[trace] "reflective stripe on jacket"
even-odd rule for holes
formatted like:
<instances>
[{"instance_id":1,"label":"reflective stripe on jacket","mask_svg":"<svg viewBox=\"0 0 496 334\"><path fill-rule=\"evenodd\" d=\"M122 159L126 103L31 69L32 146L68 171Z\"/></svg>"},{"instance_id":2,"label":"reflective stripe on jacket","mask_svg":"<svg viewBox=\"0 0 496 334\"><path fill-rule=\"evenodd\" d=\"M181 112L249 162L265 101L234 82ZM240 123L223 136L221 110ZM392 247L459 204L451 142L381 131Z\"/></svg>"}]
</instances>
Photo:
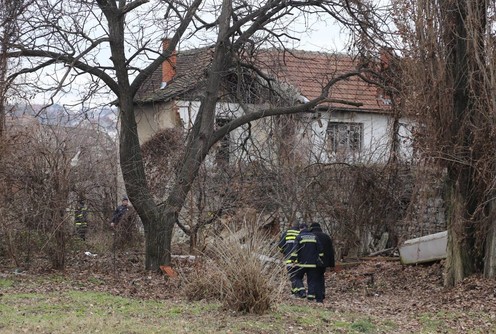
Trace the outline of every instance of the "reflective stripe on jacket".
<instances>
[{"instance_id":1,"label":"reflective stripe on jacket","mask_svg":"<svg viewBox=\"0 0 496 334\"><path fill-rule=\"evenodd\" d=\"M291 252L293 248L296 238L299 234L299 230L293 227L289 229L282 235L280 240L278 244L278 248L280 252L284 254L286 264L290 264L293 262L290 258Z\"/></svg>"},{"instance_id":2,"label":"reflective stripe on jacket","mask_svg":"<svg viewBox=\"0 0 496 334\"><path fill-rule=\"evenodd\" d=\"M87 225L87 216L88 212L86 207L77 207L75 211L75 215L74 222L75 220L75 225L79 226L83 225Z\"/></svg>"},{"instance_id":3,"label":"reflective stripe on jacket","mask_svg":"<svg viewBox=\"0 0 496 334\"><path fill-rule=\"evenodd\" d=\"M295 242L290 258L294 262L296 262L298 267L305 268L314 268L318 266L322 266L323 249L319 241L316 236L312 233L305 229L305 230L300 231L299 235L296 237Z\"/></svg>"}]
</instances>

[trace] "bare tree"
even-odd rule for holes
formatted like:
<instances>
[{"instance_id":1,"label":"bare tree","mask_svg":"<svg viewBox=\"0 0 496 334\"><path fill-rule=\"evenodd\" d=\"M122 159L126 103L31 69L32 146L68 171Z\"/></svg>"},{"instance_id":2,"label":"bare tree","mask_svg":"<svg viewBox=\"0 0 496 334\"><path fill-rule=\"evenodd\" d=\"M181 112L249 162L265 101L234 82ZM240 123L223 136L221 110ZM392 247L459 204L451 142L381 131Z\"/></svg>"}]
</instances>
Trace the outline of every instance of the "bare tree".
<instances>
[{"instance_id":1,"label":"bare tree","mask_svg":"<svg viewBox=\"0 0 496 334\"><path fill-rule=\"evenodd\" d=\"M418 1L414 4L410 1L397 1L398 22L406 47L404 51L408 58L403 65L406 70L402 98L410 109L421 113L424 139L421 146L424 156L431 161L435 161L446 171L445 196L449 237L445 284L451 286L459 282L472 273L484 271L487 276L494 277L496 253L494 228L495 224L493 200L494 196L495 162L494 147L494 113L496 106L494 98L495 76L494 54L495 50L494 18L495 6L487 1L450 0L446 1ZM414 18L412 29L405 22L412 22L405 17Z\"/></svg>"},{"instance_id":2,"label":"bare tree","mask_svg":"<svg viewBox=\"0 0 496 334\"><path fill-rule=\"evenodd\" d=\"M275 45L292 38L287 29L287 24L295 14L304 15L314 13L324 20L332 18L372 39L371 21L376 13L366 1L298 1L274 0L260 3L256 1L250 2L225 0L220 4L214 5L198 0L187 3L173 1L151 2L144 0L127 1L99 0L95 2L72 2L40 0L34 2L21 19L20 43L10 45L12 57L23 57L30 65L12 77L42 73L52 66L61 70L56 77L50 77L56 84L54 94L72 88L82 74L88 74L91 78L86 84L92 88L103 85L116 96L116 102L120 110L120 162L127 192L144 225L146 236L146 268L156 270L162 265L170 262L171 236L175 224L200 167L211 147L230 131L253 121L264 117L308 111L327 99L330 87L337 82L359 74L358 70L331 79L323 88L321 96L304 105L264 109L242 115L216 130L214 126L215 106L219 96L221 82L233 67L242 63L238 56L245 49L255 48L262 43ZM177 173L177 177L164 204L158 207L147 185L137 130L133 100L141 85L174 51L179 43L206 30L215 32L212 63L208 69L208 80L198 115L189 134ZM164 28L171 37L169 45L164 51L153 50L152 44L159 38L149 32L159 32ZM97 57L98 53L108 51L110 62ZM204 14L213 15L214 20L207 22Z\"/></svg>"},{"instance_id":3,"label":"bare tree","mask_svg":"<svg viewBox=\"0 0 496 334\"><path fill-rule=\"evenodd\" d=\"M0 46L0 138L3 136L5 124L6 102L8 87L7 81L8 69L8 58L7 53L9 46L9 44L15 41L16 29L16 17L19 11L23 6L23 1L2 0L0 3L0 31L1 35Z\"/></svg>"},{"instance_id":4,"label":"bare tree","mask_svg":"<svg viewBox=\"0 0 496 334\"><path fill-rule=\"evenodd\" d=\"M54 268L62 269L65 265L66 247L71 238L74 227L72 208L77 201L84 200L91 212L91 228L98 224L97 204L109 203L112 199L102 195L115 187L115 172L112 178L113 169L108 169L109 164L113 164L115 151L114 142L110 140L106 134L90 127L68 127L60 125L42 125L35 119L26 117L23 119L8 119L10 125L6 132L0 163L0 178L2 182L2 219L0 230L10 256L18 266L29 265L29 255L41 250L48 255Z\"/></svg>"}]
</instances>

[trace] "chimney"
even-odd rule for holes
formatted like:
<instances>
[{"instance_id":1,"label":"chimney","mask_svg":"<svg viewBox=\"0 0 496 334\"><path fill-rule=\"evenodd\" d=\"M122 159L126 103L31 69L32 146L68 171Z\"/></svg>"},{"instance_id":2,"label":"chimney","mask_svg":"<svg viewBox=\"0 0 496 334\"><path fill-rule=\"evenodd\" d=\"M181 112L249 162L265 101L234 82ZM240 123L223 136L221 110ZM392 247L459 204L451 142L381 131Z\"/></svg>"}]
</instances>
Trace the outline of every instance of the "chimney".
<instances>
[{"instance_id":1,"label":"chimney","mask_svg":"<svg viewBox=\"0 0 496 334\"><path fill-rule=\"evenodd\" d=\"M171 56L165 60L162 64L162 83L161 88L165 88L165 87L174 77L176 73L176 51L174 50ZM166 38L165 38L162 43L163 52L164 51L169 47L170 39Z\"/></svg>"},{"instance_id":2,"label":"chimney","mask_svg":"<svg viewBox=\"0 0 496 334\"><path fill-rule=\"evenodd\" d=\"M394 53L393 55L393 50L390 48L382 48L379 52L380 58L380 62L381 70L387 70L391 65L391 63L393 59Z\"/></svg>"}]
</instances>

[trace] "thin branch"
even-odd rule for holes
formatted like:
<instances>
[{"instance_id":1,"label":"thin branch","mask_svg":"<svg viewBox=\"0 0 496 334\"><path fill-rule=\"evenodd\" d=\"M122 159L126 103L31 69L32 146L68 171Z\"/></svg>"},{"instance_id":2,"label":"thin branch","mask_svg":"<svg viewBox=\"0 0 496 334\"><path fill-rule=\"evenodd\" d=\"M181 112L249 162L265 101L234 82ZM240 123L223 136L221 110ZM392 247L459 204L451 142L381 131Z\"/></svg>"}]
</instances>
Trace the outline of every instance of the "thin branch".
<instances>
[{"instance_id":1,"label":"thin branch","mask_svg":"<svg viewBox=\"0 0 496 334\"><path fill-rule=\"evenodd\" d=\"M117 96L119 96L119 87L115 81L105 72L97 68L77 60L77 58L72 57L65 54L61 54L53 52L41 50L33 50L21 49L20 51L12 52L7 54L8 57L22 57L20 56L32 57L49 58L53 60L50 62L45 62L43 67L45 67L56 62L60 62L73 65L72 66L102 79Z\"/></svg>"}]
</instances>

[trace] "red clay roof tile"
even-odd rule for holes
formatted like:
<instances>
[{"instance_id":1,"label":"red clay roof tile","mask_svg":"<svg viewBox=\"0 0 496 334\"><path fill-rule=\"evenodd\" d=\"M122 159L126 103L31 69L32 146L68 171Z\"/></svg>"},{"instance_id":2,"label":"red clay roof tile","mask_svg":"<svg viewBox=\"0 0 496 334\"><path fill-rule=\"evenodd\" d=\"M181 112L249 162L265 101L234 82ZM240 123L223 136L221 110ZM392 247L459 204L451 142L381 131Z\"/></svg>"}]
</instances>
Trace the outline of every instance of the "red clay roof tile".
<instances>
[{"instance_id":1,"label":"red clay roof tile","mask_svg":"<svg viewBox=\"0 0 496 334\"><path fill-rule=\"evenodd\" d=\"M260 51L255 60L255 64L271 77L291 85L297 89L301 94L310 100L320 96L324 86L330 79L356 69L357 63L348 55L293 50L284 52L274 49ZM162 77L160 67L155 71L150 79L144 83L137 95L136 101L143 103L168 100L175 97L189 94L198 95L205 83L207 69L211 62L213 48L201 48L177 53L177 61L176 76L164 89L160 89ZM357 108L343 103L332 103L331 107L346 109L352 108L372 112L385 112L389 109L388 100L383 98L378 87L369 84L357 77L352 77L334 85L330 90L329 99L343 100L362 103L361 107Z\"/></svg>"}]
</instances>

